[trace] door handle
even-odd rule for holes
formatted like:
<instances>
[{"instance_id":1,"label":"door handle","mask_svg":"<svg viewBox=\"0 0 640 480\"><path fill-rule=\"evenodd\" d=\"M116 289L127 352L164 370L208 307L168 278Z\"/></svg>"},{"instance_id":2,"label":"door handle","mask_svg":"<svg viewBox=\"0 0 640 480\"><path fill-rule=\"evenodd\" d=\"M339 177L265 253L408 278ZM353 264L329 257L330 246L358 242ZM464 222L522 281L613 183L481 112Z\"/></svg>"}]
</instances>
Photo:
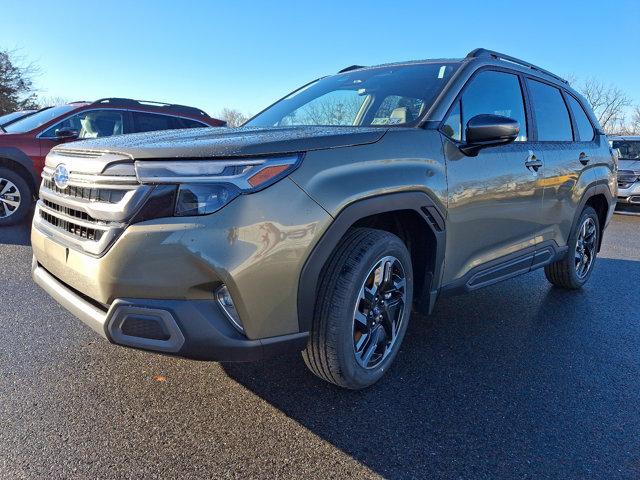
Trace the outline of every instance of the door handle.
<instances>
[{"instance_id":1,"label":"door handle","mask_svg":"<svg viewBox=\"0 0 640 480\"><path fill-rule=\"evenodd\" d=\"M579 160L582 165L587 165L590 159L588 155L586 153L582 152L581 152L579 156Z\"/></svg>"},{"instance_id":2,"label":"door handle","mask_svg":"<svg viewBox=\"0 0 640 480\"><path fill-rule=\"evenodd\" d=\"M529 151L529 155L527 157L525 161L525 167L534 172L537 172L539 168L543 167L543 162L531 151Z\"/></svg>"}]
</instances>

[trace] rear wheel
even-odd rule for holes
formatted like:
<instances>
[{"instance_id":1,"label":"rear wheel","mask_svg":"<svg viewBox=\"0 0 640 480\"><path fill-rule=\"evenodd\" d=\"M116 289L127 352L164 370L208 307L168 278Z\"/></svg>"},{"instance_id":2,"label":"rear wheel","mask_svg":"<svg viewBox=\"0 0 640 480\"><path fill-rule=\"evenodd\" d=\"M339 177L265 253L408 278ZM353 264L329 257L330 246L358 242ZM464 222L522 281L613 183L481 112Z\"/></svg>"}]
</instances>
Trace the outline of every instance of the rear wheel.
<instances>
[{"instance_id":1,"label":"rear wheel","mask_svg":"<svg viewBox=\"0 0 640 480\"><path fill-rule=\"evenodd\" d=\"M579 289L587 282L591 275L596 259L601 233L598 215L592 207L585 207L576 225L575 231L569 237L569 251L566 257L545 267L546 278L554 285L565 289Z\"/></svg>"},{"instance_id":2,"label":"rear wheel","mask_svg":"<svg viewBox=\"0 0 640 480\"><path fill-rule=\"evenodd\" d=\"M383 375L395 358L406 331L411 311L413 279L412 267L409 252L401 239L390 233L373 229L359 228L349 232L336 249L321 275L320 284L309 342L302 356L310 370L324 380L346 388L359 389L373 384Z\"/></svg>"},{"instance_id":3,"label":"rear wheel","mask_svg":"<svg viewBox=\"0 0 640 480\"><path fill-rule=\"evenodd\" d=\"M26 180L20 175L14 171L4 167L0 167L0 226L11 225L22 221L27 215L31 206L31 202L32 192Z\"/></svg>"}]
</instances>

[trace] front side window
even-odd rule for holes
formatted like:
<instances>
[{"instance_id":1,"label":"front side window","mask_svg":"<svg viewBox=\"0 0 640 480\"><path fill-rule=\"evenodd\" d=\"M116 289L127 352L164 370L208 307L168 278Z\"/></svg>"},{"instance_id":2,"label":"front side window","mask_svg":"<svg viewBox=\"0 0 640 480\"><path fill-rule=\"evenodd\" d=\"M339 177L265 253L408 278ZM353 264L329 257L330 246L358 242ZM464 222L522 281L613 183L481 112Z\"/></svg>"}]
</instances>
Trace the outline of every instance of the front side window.
<instances>
[{"instance_id":1,"label":"front side window","mask_svg":"<svg viewBox=\"0 0 640 480\"><path fill-rule=\"evenodd\" d=\"M55 107L47 108L10 124L5 127L5 130L9 133L24 133L35 129L55 119L56 118L77 108L77 105L63 105Z\"/></svg>"},{"instance_id":2,"label":"front side window","mask_svg":"<svg viewBox=\"0 0 640 480\"><path fill-rule=\"evenodd\" d=\"M568 111L560 90L557 88L535 80L528 79L527 83L532 99L532 107L535 115L538 137L538 141L573 141L573 136L571 123Z\"/></svg>"},{"instance_id":3,"label":"front side window","mask_svg":"<svg viewBox=\"0 0 640 480\"><path fill-rule=\"evenodd\" d=\"M462 98L462 125L467 125L468 121L476 115L485 114L499 115L517 120L520 126L520 132L516 141L527 141L527 125L522 92L518 76L513 74L494 71L483 71L474 77L464 92Z\"/></svg>"},{"instance_id":4,"label":"front side window","mask_svg":"<svg viewBox=\"0 0 640 480\"><path fill-rule=\"evenodd\" d=\"M625 160L636 160L640 159L640 141L616 140L612 142L612 148L617 149L619 154L619 158Z\"/></svg>"},{"instance_id":5,"label":"front side window","mask_svg":"<svg viewBox=\"0 0 640 480\"><path fill-rule=\"evenodd\" d=\"M451 63L422 63L359 69L321 79L293 93L256 116L245 125L256 127L285 126L383 126L409 125L418 121L420 116L430 107L460 64L452 61Z\"/></svg>"},{"instance_id":6,"label":"front side window","mask_svg":"<svg viewBox=\"0 0 640 480\"><path fill-rule=\"evenodd\" d=\"M59 130L70 130L77 131L79 139L99 138L122 134L124 129L124 121L122 112L111 110L88 110L71 116L49 128L41 135L41 138L55 138Z\"/></svg>"},{"instance_id":7,"label":"front side window","mask_svg":"<svg viewBox=\"0 0 640 480\"><path fill-rule=\"evenodd\" d=\"M566 95L576 123L578 132L579 140L585 142L593 140L594 136L594 129L583 108L577 100L572 95Z\"/></svg>"}]
</instances>

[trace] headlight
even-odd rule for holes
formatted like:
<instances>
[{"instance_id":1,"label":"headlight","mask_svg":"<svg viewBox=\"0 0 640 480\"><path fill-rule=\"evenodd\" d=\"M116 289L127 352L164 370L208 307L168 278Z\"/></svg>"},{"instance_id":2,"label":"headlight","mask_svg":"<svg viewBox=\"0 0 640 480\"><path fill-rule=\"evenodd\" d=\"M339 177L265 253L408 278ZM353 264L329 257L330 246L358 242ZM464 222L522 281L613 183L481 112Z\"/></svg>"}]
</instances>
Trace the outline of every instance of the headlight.
<instances>
[{"instance_id":1,"label":"headlight","mask_svg":"<svg viewBox=\"0 0 640 480\"><path fill-rule=\"evenodd\" d=\"M135 161L136 178L143 184L167 184L178 185L178 190L174 214L178 216L207 215L219 210L241 194L252 193L265 188L291 173L298 166L302 155L290 155L279 157L264 157L218 160L202 159Z\"/></svg>"}]
</instances>

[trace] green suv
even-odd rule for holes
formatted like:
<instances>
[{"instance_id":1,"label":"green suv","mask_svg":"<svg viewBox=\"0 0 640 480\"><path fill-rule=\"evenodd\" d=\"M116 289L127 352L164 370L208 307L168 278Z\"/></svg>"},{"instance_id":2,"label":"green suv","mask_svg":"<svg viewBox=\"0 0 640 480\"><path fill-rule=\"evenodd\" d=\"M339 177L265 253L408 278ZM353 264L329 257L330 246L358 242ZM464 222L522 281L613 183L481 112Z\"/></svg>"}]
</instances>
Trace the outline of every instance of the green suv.
<instances>
[{"instance_id":1,"label":"green suv","mask_svg":"<svg viewBox=\"0 0 640 480\"><path fill-rule=\"evenodd\" d=\"M463 59L414 61L370 67L353 66L305 85L254 117L239 129L199 129L119 136L58 146L48 155L32 230L34 280L55 299L111 343L204 360L247 361L299 350L312 373L342 387L359 389L375 383L391 365L405 336L412 310L430 313L438 296L473 290L543 267L551 284L568 289L579 289L591 276L604 231L614 209L617 193L615 157L602 130L585 100L560 78L527 62L479 48Z\"/></svg>"}]
</instances>

